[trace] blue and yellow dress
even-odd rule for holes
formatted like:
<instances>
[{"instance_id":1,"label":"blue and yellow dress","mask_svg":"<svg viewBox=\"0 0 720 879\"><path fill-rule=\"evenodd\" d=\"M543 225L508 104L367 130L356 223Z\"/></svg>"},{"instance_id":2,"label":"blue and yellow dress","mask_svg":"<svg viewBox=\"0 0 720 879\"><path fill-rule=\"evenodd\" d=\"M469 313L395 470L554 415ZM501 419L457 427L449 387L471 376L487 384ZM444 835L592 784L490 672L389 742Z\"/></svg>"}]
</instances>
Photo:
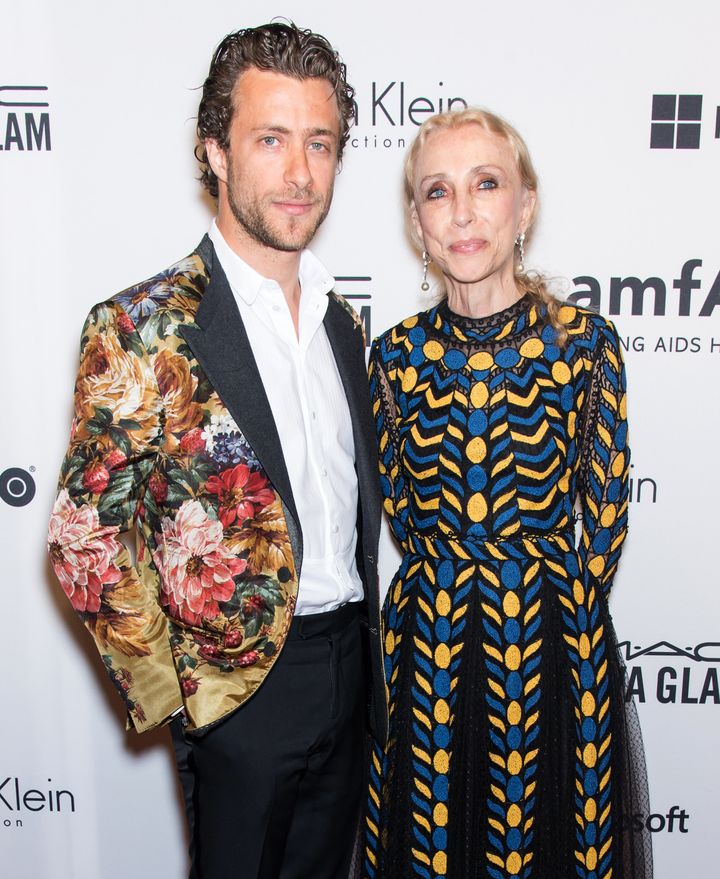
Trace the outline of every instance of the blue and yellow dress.
<instances>
[{"instance_id":1,"label":"blue and yellow dress","mask_svg":"<svg viewBox=\"0 0 720 879\"><path fill-rule=\"evenodd\" d=\"M646 879L652 870L648 837L633 832L625 816L647 811L644 766L637 720L624 699L624 674L606 604L627 528L629 450L627 444L625 377L615 327L599 315L569 304L558 315L568 334L562 345L546 318L545 306L527 294L511 307L484 319L454 315L446 301L395 326L373 343L370 371L386 512L404 556L388 592L383 611L385 666L390 732L387 746L373 748L365 826L363 875L371 879L518 877L541 879ZM582 534L576 547L575 523L582 514Z\"/></svg>"}]
</instances>

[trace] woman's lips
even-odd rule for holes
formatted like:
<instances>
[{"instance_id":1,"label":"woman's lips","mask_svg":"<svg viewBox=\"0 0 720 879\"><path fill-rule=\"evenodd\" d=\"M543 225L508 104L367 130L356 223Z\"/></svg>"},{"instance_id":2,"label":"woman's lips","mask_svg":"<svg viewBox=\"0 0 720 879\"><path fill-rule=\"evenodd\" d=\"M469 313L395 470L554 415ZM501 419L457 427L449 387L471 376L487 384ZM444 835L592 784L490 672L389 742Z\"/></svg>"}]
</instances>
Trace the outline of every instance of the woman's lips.
<instances>
[{"instance_id":1,"label":"woman's lips","mask_svg":"<svg viewBox=\"0 0 720 879\"><path fill-rule=\"evenodd\" d=\"M466 239L455 242L449 246L449 250L457 254L473 254L483 249L488 243L483 239L476 239Z\"/></svg>"}]
</instances>

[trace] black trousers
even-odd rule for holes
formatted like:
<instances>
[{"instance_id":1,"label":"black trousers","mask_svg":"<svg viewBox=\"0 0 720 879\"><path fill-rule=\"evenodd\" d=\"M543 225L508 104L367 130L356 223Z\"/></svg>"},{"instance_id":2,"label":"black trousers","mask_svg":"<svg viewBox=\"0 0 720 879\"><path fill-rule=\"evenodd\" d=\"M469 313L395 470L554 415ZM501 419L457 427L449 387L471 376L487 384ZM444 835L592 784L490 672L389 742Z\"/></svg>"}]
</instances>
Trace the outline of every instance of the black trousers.
<instances>
[{"instance_id":1,"label":"black trousers","mask_svg":"<svg viewBox=\"0 0 720 879\"><path fill-rule=\"evenodd\" d=\"M363 648L357 606L348 604L336 611L294 618L283 652L259 689L244 706L204 735L184 735L178 721L172 727L179 773L183 785L191 832L191 879L346 879L358 825L363 783L364 708L365 696Z\"/></svg>"}]
</instances>

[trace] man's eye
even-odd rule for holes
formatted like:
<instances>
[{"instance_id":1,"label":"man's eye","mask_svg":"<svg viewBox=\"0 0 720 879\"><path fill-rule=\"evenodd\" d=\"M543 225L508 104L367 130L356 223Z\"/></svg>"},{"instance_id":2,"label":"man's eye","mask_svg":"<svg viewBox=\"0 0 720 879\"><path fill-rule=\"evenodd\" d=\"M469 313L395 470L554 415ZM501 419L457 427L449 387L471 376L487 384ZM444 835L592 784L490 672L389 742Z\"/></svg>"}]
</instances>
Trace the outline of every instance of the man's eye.
<instances>
[{"instance_id":1,"label":"man's eye","mask_svg":"<svg viewBox=\"0 0 720 879\"><path fill-rule=\"evenodd\" d=\"M273 146L278 143L278 139L274 136L269 135L262 138L262 142L266 145Z\"/></svg>"},{"instance_id":2,"label":"man's eye","mask_svg":"<svg viewBox=\"0 0 720 879\"><path fill-rule=\"evenodd\" d=\"M328 147L327 144L320 142L313 142L309 145L311 150L321 152L328 151Z\"/></svg>"}]
</instances>

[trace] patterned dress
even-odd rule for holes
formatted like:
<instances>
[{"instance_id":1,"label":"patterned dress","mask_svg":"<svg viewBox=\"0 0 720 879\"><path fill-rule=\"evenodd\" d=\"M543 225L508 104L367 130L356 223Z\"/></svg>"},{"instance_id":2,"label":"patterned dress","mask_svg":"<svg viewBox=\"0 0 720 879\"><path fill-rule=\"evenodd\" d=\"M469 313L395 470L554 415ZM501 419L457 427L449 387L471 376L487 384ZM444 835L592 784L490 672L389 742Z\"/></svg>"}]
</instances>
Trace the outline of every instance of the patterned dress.
<instances>
[{"instance_id":1,"label":"patterned dress","mask_svg":"<svg viewBox=\"0 0 720 879\"><path fill-rule=\"evenodd\" d=\"M625 379L618 339L612 323L584 309L566 304L559 313L569 338L560 346L543 308L526 297L490 318L472 319L453 314L446 302L402 322L373 343L370 368L386 511L404 556L386 598L383 615L386 682L390 725L389 743L372 751L362 873L368 879L471 877L557 879L646 879L652 871L648 834L634 833L625 815L648 811L640 735L632 705L624 704L624 675L606 602L627 530L629 450L627 446ZM575 547L576 499L582 516L582 536Z\"/></svg>"}]
</instances>

